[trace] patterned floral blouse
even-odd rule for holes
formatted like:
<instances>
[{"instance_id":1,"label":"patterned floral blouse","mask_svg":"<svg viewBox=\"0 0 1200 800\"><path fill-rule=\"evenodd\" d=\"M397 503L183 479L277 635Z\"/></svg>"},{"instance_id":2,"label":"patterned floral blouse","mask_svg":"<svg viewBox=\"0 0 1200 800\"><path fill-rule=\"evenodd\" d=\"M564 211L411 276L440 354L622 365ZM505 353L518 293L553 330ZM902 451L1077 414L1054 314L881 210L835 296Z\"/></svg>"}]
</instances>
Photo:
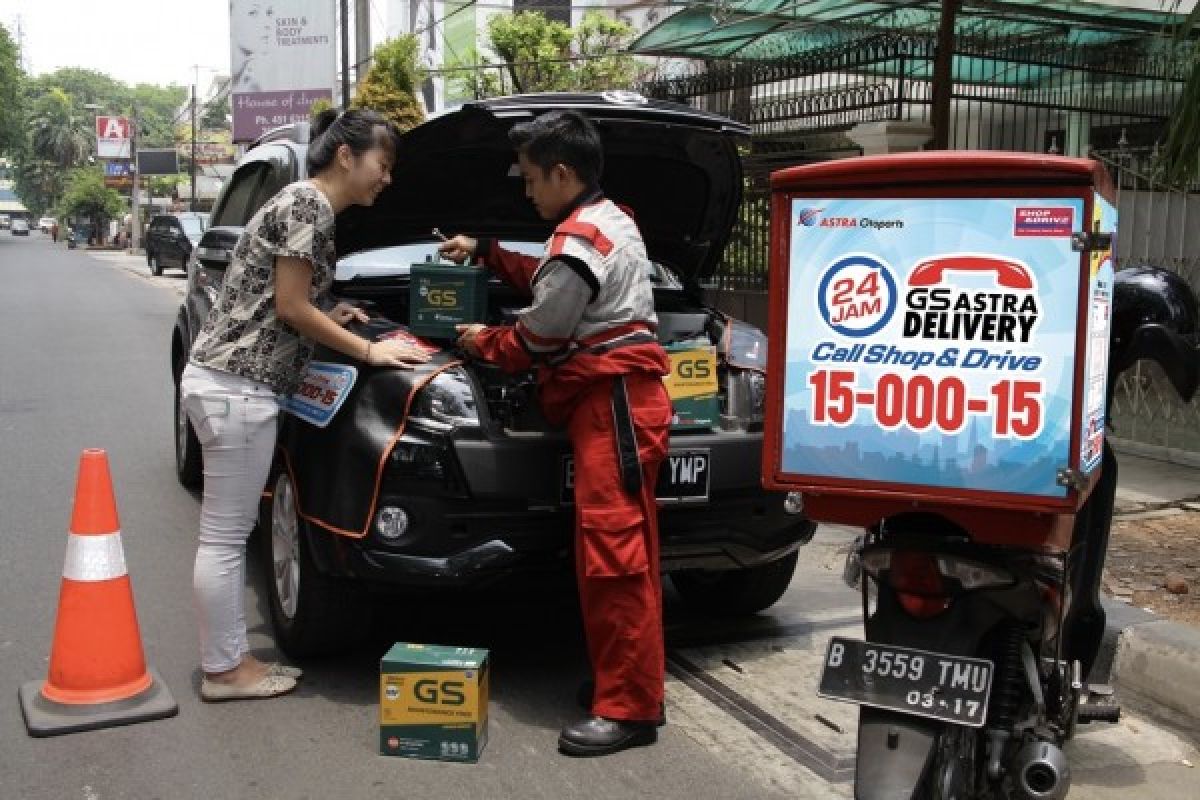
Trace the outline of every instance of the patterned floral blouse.
<instances>
[{"instance_id":1,"label":"patterned floral blouse","mask_svg":"<svg viewBox=\"0 0 1200 800\"><path fill-rule=\"evenodd\" d=\"M333 210L324 195L306 180L290 184L266 203L249 221L236 246L216 302L192 348L190 358L193 363L231 373L270 385L280 395L290 394L298 386L313 352L313 344L279 319L275 313L275 257L288 256L307 260L314 266L310 298L314 303L331 288L335 262Z\"/></svg>"}]
</instances>

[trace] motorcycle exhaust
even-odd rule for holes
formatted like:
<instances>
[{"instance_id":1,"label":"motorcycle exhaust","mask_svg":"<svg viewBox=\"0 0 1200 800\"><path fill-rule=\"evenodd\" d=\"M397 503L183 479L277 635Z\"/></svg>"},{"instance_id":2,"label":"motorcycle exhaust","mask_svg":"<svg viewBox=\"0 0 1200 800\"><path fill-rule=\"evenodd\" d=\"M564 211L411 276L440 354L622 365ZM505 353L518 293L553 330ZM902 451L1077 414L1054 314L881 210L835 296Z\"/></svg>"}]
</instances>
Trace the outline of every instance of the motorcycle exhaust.
<instances>
[{"instance_id":1,"label":"motorcycle exhaust","mask_svg":"<svg viewBox=\"0 0 1200 800\"><path fill-rule=\"evenodd\" d=\"M1070 771L1068 762L1062 750L1049 742L1035 741L1024 746L1016 755L1012 763L1011 772L1016 784L1022 795L1030 800L1062 800L1067 794L1070 784Z\"/></svg>"}]
</instances>

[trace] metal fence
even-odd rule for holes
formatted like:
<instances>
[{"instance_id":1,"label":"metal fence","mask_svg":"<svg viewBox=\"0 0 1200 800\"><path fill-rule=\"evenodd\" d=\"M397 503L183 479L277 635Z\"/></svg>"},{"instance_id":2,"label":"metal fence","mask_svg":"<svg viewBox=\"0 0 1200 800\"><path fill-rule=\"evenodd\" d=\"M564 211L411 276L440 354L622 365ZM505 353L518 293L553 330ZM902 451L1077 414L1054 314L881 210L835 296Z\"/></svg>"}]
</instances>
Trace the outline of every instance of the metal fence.
<instances>
[{"instance_id":1,"label":"metal fence","mask_svg":"<svg viewBox=\"0 0 1200 800\"><path fill-rule=\"evenodd\" d=\"M699 64L686 74L642 84L643 94L721 113L751 125L754 133L745 155L746 199L716 282L718 288L762 290L767 289L768 174L780 167L859 155L862 151L847 134L859 123L893 120L927 122L930 114L935 39L921 34L871 34L840 41L805 55L775 62L731 62ZM1191 56L1163 46L1068 46L1052 39L1033 40L976 36L956 40L956 80L952 96L950 147L1085 155L1093 148L1139 152L1160 139L1185 77Z\"/></svg>"},{"instance_id":2,"label":"metal fence","mask_svg":"<svg viewBox=\"0 0 1200 800\"><path fill-rule=\"evenodd\" d=\"M1193 191L1166 186L1149 171L1156 160L1154 149L1119 149L1091 154L1107 165L1117 190L1118 228L1115 244L1118 268L1148 264L1172 269L1186 279L1194 290L1200 291L1200 197ZM1126 444L1145 447L1147 454L1200 466L1200 402L1182 403L1163 372L1154 362L1141 361L1117 380L1111 414L1113 435Z\"/></svg>"}]
</instances>

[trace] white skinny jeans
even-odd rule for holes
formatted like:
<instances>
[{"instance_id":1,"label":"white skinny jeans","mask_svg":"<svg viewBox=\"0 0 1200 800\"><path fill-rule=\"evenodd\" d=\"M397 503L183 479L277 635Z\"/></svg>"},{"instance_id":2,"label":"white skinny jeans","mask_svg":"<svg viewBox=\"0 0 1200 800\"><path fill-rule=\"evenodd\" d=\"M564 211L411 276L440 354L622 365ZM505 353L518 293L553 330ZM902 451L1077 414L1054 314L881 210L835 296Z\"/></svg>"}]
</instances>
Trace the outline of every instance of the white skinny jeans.
<instances>
[{"instance_id":1,"label":"white skinny jeans","mask_svg":"<svg viewBox=\"0 0 1200 800\"><path fill-rule=\"evenodd\" d=\"M182 404L202 446L204 482L199 538L194 568L194 596L199 626L202 669L208 673L225 672L238 666L249 648L244 610L246 543L257 518L261 495L271 467L277 434L279 399L268 385L218 370L188 363L180 381Z\"/></svg>"}]
</instances>

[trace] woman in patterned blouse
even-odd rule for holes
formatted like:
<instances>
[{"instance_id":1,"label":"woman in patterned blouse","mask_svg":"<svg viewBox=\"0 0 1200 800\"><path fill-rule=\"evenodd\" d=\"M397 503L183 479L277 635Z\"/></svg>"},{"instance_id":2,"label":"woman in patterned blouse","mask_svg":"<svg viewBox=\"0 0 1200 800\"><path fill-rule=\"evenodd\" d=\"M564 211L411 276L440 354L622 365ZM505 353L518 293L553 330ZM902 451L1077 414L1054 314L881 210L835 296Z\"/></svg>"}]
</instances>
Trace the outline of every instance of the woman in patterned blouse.
<instances>
[{"instance_id":1,"label":"woman in patterned blouse","mask_svg":"<svg viewBox=\"0 0 1200 800\"><path fill-rule=\"evenodd\" d=\"M274 453L280 399L296 389L317 343L377 367L408 368L429 359L423 350L394 341L372 342L344 328L348 322L368 320L360 309L341 302L325 313L317 304L331 287L335 270L334 216L351 205L371 205L389 182L396 149L396 131L379 113L355 110L340 114L330 109L314 120L307 158L308 179L288 185L254 214L240 237L216 301L192 347L181 381L182 402L203 449L204 489L194 583L201 641L202 699L212 701L276 696L295 689L299 669L261 662L249 654L243 608L245 551Z\"/></svg>"}]
</instances>

